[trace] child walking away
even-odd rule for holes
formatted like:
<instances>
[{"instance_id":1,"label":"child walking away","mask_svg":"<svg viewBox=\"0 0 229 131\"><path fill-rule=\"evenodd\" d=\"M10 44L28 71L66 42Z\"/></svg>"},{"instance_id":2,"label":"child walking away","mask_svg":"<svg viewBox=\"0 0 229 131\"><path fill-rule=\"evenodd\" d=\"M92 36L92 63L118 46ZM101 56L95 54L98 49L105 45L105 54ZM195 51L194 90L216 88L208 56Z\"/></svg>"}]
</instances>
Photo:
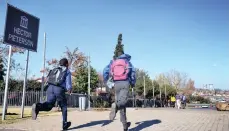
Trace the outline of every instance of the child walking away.
<instances>
[{"instance_id":1,"label":"child walking away","mask_svg":"<svg viewBox=\"0 0 229 131\"><path fill-rule=\"evenodd\" d=\"M67 100L65 94L66 90L67 91L70 93L71 93L72 87L71 77L71 73L68 68L68 60L65 58L64 58L60 60L59 63L60 66L50 71L47 77L46 85L47 89L47 101L43 103L34 103L32 107L32 119L35 120L36 120L37 116L38 115L40 111L50 111L55 105L56 100L61 108L63 120L62 126L63 130L64 130L68 129L71 125L71 122L67 122Z\"/></svg>"},{"instance_id":2,"label":"child walking away","mask_svg":"<svg viewBox=\"0 0 229 131\"><path fill-rule=\"evenodd\" d=\"M177 94L176 97L176 104L178 109L181 109L181 98L179 94Z\"/></svg>"},{"instance_id":3,"label":"child walking away","mask_svg":"<svg viewBox=\"0 0 229 131\"><path fill-rule=\"evenodd\" d=\"M116 60L112 61L111 61L109 65L105 67L103 74L104 79L105 83L111 76L112 78L114 83L115 97L115 102L113 103L112 104L110 115L110 120L114 120L115 117L118 110L120 111L120 121L121 121L123 125L124 131L127 131L131 124L130 122L127 122L126 111L126 106L128 99L129 90L129 86L134 87L136 82L135 70L133 66L130 61L131 57L130 55L126 54L123 53L125 52L119 52L119 56Z\"/></svg>"}]
</instances>

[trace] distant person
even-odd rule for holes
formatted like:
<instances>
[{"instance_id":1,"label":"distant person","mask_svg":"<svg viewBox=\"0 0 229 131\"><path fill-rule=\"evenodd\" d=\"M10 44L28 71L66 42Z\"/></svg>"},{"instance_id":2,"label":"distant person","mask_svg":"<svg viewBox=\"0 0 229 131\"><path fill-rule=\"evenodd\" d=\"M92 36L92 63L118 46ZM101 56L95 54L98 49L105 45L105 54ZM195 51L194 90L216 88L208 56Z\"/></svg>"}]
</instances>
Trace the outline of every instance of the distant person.
<instances>
[{"instance_id":1,"label":"distant person","mask_svg":"<svg viewBox=\"0 0 229 131\"><path fill-rule=\"evenodd\" d=\"M116 116L117 111L120 110L120 121L121 121L123 125L124 131L127 131L129 127L132 124L129 122L127 122L126 111L126 106L128 99L129 90L129 86L134 87L136 82L135 70L133 66L130 61L131 57L130 55L126 54L123 53L125 52L119 52L119 57L115 60L111 61L109 65L106 66L103 73L104 80L106 83L111 75L112 78L114 83L115 97L115 102L113 103L112 104L110 115L110 120L114 120L114 119Z\"/></svg>"},{"instance_id":2,"label":"distant person","mask_svg":"<svg viewBox=\"0 0 229 131\"><path fill-rule=\"evenodd\" d=\"M183 93L182 98L182 102L184 107L186 107L186 97Z\"/></svg>"},{"instance_id":3,"label":"distant person","mask_svg":"<svg viewBox=\"0 0 229 131\"><path fill-rule=\"evenodd\" d=\"M68 68L68 60L65 58L64 58L59 61L59 67L57 68L55 68L51 71L49 73L47 77L47 101L43 103L34 103L32 107L32 119L35 120L36 120L37 116L38 115L40 111L50 111L55 105L56 100L61 108L63 120L62 126L63 130L69 129L68 128L71 126L71 122L67 122L67 100L65 94L66 91L68 91L68 93L71 93L72 89L71 74L70 70Z\"/></svg>"},{"instance_id":4,"label":"distant person","mask_svg":"<svg viewBox=\"0 0 229 131\"><path fill-rule=\"evenodd\" d=\"M166 107L170 107L170 100L171 102L169 95L166 95Z\"/></svg>"},{"instance_id":5,"label":"distant person","mask_svg":"<svg viewBox=\"0 0 229 131\"><path fill-rule=\"evenodd\" d=\"M181 109L181 97L178 93L176 96L176 104L178 109Z\"/></svg>"},{"instance_id":6,"label":"distant person","mask_svg":"<svg viewBox=\"0 0 229 131\"><path fill-rule=\"evenodd\" d=\"M171 106L174 108L175 107L176 99L174 95L172 95L171 98Z\"/></svg>"}]
</instances>

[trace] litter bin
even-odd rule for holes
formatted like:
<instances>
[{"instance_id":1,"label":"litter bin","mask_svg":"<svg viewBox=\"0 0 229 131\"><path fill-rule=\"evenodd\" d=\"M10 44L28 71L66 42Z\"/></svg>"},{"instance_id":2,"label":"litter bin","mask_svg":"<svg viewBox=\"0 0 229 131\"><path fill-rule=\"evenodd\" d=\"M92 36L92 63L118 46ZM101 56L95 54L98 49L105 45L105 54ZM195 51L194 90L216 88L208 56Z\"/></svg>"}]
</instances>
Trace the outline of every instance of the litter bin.
<instances>
[{"instance_id":1,"label":"litter bin","mask_svg":"<svg viewBox=\"0 0 229 131\"><path fill-rule=\"evenodd\" d=\"M85 111L86 109L86 95L80 94L79 97L79 110L81 111Z\"/></svg>"}]
</instances>

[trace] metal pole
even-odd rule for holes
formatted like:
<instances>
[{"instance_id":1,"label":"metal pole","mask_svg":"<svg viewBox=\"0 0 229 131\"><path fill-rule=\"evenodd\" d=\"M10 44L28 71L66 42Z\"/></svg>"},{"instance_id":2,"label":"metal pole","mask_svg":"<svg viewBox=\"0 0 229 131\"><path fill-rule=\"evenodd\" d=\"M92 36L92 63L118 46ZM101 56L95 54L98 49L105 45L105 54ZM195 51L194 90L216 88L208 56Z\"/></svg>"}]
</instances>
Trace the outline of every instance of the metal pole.
<instances>
[{"instance_id":1,"label":"metal pole","mask_svg":"<svg viewBox=\"0 0 229 131\"><path fill-rule=\"evenodd\" d=\"M162 101L161 96L162 94L161 87L159 87L160 89L160 103L162 108L162 102L161 99Z\"/></svg>"},{"instance_id":2,"label":"metal pole","mask_svg":"<svg viewBox=\"0 0 229 131\"><path fill-rule=\"evenodd\" d=\"M27 60L26 65L26 72L24 80L23 89L22 103L21 108L21 118L23 118L24 110L25 100L25 96L27 81L27 75L28 69L29 55L29 49L27 52L27 58L26 62Z\"/></svg>"},{"instance_id":3,"label":"metal pole","mask_svg":"<svg viewBox=\"0 0 229 131\"><path fill-rule=\"evenodd\" d=\"M155 88L153 84L153 80L152 80L153 92L153 100L154 104L153 107L155 107L155 94L154 96L155 92Z\"/></svg>"},{"instance_id":4,"label":"metal pole","mask_svg":"<svg viewBox=\"0 0 229 131\"><path fill-rule=\"evenodd\" d=\"M146 95L145 82L145 75L143 76L144 82L144 108L145 106L145 101Z\"/></svg>"},{"instance_id":5,"label":"metal pole","mask_svg":"<svg viewBox=\"0 0 229 131\"><path fill-rule=\"evenodd\" d=\"M164 89L165 87L164 92L165 94L164 101L163 104L164 102L164 107L168 106L167 105L167 98L166 85L164 83Z\"/></svg>"},{"instance_id":6,"label":"metal pole","mask_svg":"<svg viewBox=\"0 0 229 131\"><path fill-rule=\"evenodd\" d=\"M90 75L91 71L90 70L90 55L89 53L88 60L88 110L90 110Z\"/></svg>"},{"instance_id":7,"label":"metal pole","mask_svg":"<svg viewBox=\"0 0 229 131\"><path fill-rule=\"evenodd\" d=\"M133 107L135 107L135 103L134 102L135 99L134 94L134 90L132 86L132 94L133 100L132 101Z\"/></svg>"},{"instance_id":8,"label":"metal pole","mask_svg":"<svg viewBox=\"0 0 229 131\"><path fill-rule=\"evenodd\" d=\"M4 101L2 113L2 120L5 120L5 117L6 113L5 115L6 111L5 113L7 107L5 106L7 106L7 102L8 90L9 77L10 73L10 67L11 61L12 51L12 47L10 44L9 48L8 63L7 70L6 81L5 86Z\"/></svg>"},{"instance_id":9,"label":"metal pole","mask_svg":"<svg viewBox=\"0 0 229 131\"><path fill-rule=\"evenodd\" d=\"M45 59L46 53L46 33L44 33L44 46L43 59L43 68L42 77L42 81L41 94L41 100L39 101L43 102L43 99L44 95L43 97L44 93L44 79L45 69L45 65L46 57Z\"/></svg>"},{"instance_id":10,"label":"metal pole","mask_svg":"<svg viewBox=\"0 0 229 131\"><path fill-rule=\"evenodd\" d=\"M143 76L144 84L144 100L146 96L145 83L145 76Z\"/></svg>"}]
</instances>

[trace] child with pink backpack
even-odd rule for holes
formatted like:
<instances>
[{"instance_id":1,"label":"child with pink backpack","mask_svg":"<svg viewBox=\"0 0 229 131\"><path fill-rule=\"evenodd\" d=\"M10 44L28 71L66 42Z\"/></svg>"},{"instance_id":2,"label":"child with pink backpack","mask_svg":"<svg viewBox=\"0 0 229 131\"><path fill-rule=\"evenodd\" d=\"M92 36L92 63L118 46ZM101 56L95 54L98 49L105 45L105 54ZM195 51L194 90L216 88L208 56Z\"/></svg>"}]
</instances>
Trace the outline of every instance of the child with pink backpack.
<instances>
[{"instance_id":1,"label":"child with pink backpack","mask_svg":"<svg viewBox=\"0 0 229 131\"><path fill-rule=\"evenodd\" d=\"M106 66L103 72L104 81L106 82L111 78L113 79L115 92L115 103L112 104L110 115L110 120L114 120L115 117L118 110L120 111L120 121L121 121L123 125L124 131L127 131L129 127L132 124L129 122L127 122L126 113L126 106L128 99L129 89L130 85L132 88L135 86L136 80L135 70L133 66L130 61L131 57L130 55L126 54L123 53L125 52L121 52L120 51L119 56L116 60L111 61L109 65Z\"/></svg>"}]
</instances>

